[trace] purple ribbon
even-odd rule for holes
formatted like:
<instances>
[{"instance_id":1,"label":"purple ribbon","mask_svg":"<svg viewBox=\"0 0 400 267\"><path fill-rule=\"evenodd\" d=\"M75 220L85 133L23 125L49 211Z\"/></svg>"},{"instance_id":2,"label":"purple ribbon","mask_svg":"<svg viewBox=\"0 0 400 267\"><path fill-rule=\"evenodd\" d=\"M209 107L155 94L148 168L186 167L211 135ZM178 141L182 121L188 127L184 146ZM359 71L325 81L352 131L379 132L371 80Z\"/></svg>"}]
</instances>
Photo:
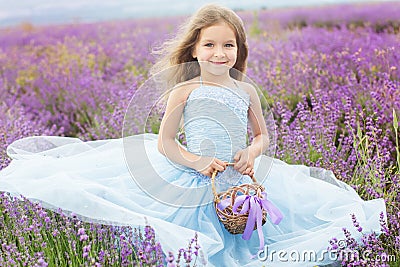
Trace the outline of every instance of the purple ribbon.
<instances>
[{"instance_id":1,"label":"purple ribbon","mask_svg":"<svg viewBox=\"0 0 400 267\"><path fill-rule=\"evenodd\" d=\"M247 212L249 213L245 229L242 236L243 240L249 240L256 224L256 227L260 241L260 250L262 250L264 245L264 238L262 230L262 226L263 210L267 211L267 213L270 217L271 221L275 224L279 224L283 217L283 216L279 209L268 200L266 192L262 192L260 197L257 196L241 195L236 198L233 204L232 211L237 214L244 214ZM231 199L228 198L223 200L217 205L220 210L224 210L231 203ZM240 212L237 212L237 209L242 205Z\"/></svg>"}]
</instances>

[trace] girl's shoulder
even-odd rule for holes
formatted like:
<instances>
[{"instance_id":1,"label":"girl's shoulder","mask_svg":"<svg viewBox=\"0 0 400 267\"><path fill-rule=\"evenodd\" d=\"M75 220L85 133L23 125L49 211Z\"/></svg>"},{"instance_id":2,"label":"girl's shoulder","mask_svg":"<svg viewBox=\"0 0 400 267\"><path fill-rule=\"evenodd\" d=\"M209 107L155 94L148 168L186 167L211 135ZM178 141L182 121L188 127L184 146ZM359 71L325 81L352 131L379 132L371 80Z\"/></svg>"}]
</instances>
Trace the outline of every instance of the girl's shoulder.
<instances>
[{"instance_id":1,"label":"girl's shoulder","mask_svg":"<svg viewBox=\"0 0 400 267\"><path fill-rule=\"evenodd\" d=\"M196 77L192 79L184 82L179 83L176 85L175 85L170 94L170 97L173 97L179 99L181 103L182 102L186 101L192 91L200 86L200 84L199 77Z\"/></svg>"},{"instance_id":2,"label":"girl's shoulder","mask_svg":"<svg viewBox=\"0 0 400 267\"><path fill-rule=\"evenodd\" d=\"M242 81L236 80L237 83L239 87L247 93L250 97L251 98L258 97L258 94L256 88L250 83Z\"/></svg>"}]
</instances>

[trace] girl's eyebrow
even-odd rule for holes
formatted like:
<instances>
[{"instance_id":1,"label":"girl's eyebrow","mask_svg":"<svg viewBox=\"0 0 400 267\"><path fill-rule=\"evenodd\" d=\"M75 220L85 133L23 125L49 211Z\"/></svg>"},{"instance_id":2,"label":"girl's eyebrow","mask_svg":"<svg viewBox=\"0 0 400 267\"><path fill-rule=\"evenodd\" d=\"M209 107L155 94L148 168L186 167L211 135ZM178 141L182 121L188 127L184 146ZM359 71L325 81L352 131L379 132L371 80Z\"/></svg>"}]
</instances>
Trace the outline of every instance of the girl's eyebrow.
<instances>
[{"instance_id":1,"label":"girl's eyebrow","mask_svg":"<svg viewBox=\"0 0 400 267\"><path fill-rule=\"evenodd\" d=\"M203 39L202 42L215 42L215 40L209 39ZM225 41L226 43L231 42L236 42L236 40L232 39L228 39L230 40Z\"/></svg>"}]
</instances>

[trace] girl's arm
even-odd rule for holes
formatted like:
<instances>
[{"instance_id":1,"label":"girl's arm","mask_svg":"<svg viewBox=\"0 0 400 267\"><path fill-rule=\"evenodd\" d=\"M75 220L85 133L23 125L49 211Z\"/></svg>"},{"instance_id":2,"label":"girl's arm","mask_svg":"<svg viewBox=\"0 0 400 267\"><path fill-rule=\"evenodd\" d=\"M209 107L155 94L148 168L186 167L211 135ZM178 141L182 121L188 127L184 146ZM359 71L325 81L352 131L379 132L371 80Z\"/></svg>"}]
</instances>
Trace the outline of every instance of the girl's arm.
<instances>
[{"instance_id":1,"label":"girl's arm","mask_svg":"<svg viewBox=\"0 0 400 267\"><path fill-rule=\"evenodd\" d=\"M256 157L260 155L265 152L269 145L269 135L266 126L264 117L262 111L260 100L256 90L253 86L249 85L252 88L250 96L249 120L253 135L253 139L252 143L249 147L256 155Z\"/></svg>"},{"instance_id":2,"label":"girl's arm","mask_svg":"<svg viewBox=\"0 0 400 267\"><path fill-rule=\"evenodd\" d=\"M253 135L253 139L251 144L245 149L241 150L237 152L234 158L235 162L234 168L241 173L250 175L254 174L253 172L254 162L255 158L265 152L269 145L269 137L266 126L262 111L260 100L256 90L252 85L246 84L246 89L250 96L250 105L248 115L249 122L252 130Z\"/></svg>"},{"instance_id":3,"label":"girl's arm","mask_svg":"<svg viewBox=\"0 0 400 267\"><path fill-rule=\"evenodd\" d=\"M176 140L176 136L188 94L188 90L181 86L174 89L169 95L166 108L165 113L161 122L158 139L158 151L161 153L172 161L196 170L208 176L211 176L214 170L223 171L226 167L224 162L215 158L200 156L189 152L181 145Z\"/></svg>"}]
</instances>

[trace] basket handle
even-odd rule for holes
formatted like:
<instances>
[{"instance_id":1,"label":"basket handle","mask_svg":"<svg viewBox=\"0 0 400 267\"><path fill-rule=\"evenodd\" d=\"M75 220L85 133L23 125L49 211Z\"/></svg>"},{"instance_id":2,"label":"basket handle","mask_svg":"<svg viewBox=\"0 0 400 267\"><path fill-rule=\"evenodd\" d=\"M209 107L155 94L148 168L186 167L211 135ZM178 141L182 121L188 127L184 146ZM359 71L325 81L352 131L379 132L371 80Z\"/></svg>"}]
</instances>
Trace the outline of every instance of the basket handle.
<instances>
[{"instance_id":1,"label":"basket handle","mask_svg":"<svg viewBox=\"0 0 400 267\"><path fill-rule=\"evenodd\" d=\"M212 189L214 196L215 200L219 202L218 194L216 190L215 183L215 178L218 172L218 170L214 170L211 177L211 183ZM224 163L228 166L232 166L236 163L229 162L226 162ZM252 176L251 174L251 178L254 183L257 183L257 181L253 174Z\"/></svg>"}]
</instances>

